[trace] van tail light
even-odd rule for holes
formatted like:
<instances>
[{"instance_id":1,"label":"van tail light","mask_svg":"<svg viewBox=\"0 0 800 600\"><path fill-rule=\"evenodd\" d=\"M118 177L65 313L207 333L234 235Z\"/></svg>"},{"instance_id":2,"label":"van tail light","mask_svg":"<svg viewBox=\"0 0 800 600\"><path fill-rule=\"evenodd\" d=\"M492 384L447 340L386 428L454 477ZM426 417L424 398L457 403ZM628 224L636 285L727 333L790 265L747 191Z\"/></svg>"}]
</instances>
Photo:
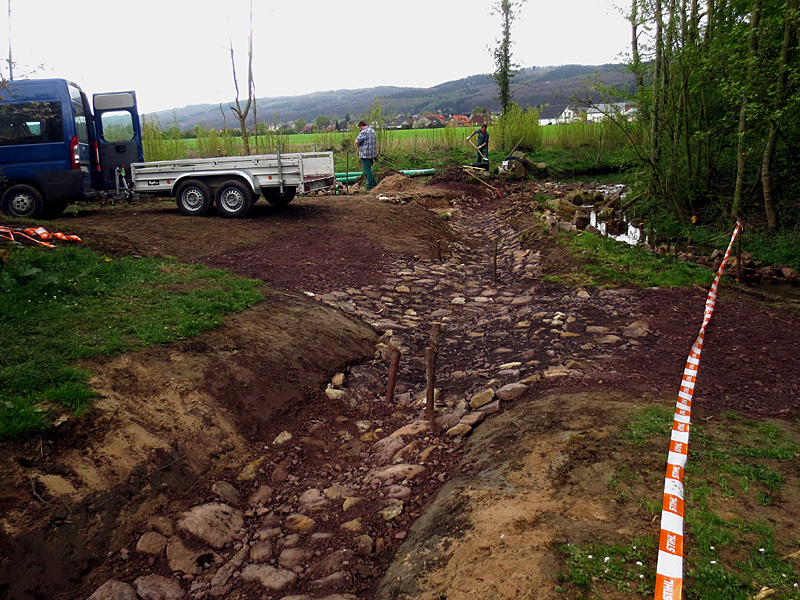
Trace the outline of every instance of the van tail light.
<instances>
[{"instance_id":1,"label":"van tail light","mask_svg":"<svg viewBox=\"0 0 800 600\"><path fill-rule=\"evenodd\" d=\"M97 141L95 141L94 143L93 141L93 146L95 157L95 170L99 172L101 171L99 148Z\"/></svg>"},{"instance_id":2,"label":"van tail light","mask_svg":"<svg viewBox=\"0 0 800 600\"><path fill-rule=\"evenodd\" d=\"M80 162L80 152L78 139L77 135L72 138L70 142L70 148L72 160L72 170L80 170L81 167Z\"/></svg>"}]
</instances>

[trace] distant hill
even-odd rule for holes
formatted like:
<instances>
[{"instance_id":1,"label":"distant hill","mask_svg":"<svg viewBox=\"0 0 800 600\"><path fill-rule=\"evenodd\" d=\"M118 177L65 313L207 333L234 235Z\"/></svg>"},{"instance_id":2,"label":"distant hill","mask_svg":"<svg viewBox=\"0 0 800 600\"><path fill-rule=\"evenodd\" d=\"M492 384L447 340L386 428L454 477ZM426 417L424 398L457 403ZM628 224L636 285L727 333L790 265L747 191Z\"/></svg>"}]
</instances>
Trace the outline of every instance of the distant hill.
<instances>
[{"instance_id":1,"label":"distant hill","mask_svg":"<svg viewBox=\"0 0 800 600\"><path fill-rule=\"evenodd\" d=\"M496 84L490 75L482 74L451 81L429 88L407 88L387 86L371 88L324 91L305 95L259 98L257 102L258 120L271 124L276 112L278 124L302 118L312 124L318 115L326 115L330 120L361 117L377 96L385 99L387 109L390 113L407 115L427 113L469 114L477 105L492 111L500 110ZM599 80L608 85L629 89L633 87L633 76L620 65L607 64L598 66L568 65L553 67L535 67L522 69L513 81L514 100L521 106L540 106L546 104L567 104L575 93L600 101L593 91L593 82ZM225 118L219 105L209 104L195 105L149 114L157 117L164 127L172 125L176 110L179 129L187 130L199 125L205 128L238 127L238 121L224 102Z\"/></svg>"}]
</instances>

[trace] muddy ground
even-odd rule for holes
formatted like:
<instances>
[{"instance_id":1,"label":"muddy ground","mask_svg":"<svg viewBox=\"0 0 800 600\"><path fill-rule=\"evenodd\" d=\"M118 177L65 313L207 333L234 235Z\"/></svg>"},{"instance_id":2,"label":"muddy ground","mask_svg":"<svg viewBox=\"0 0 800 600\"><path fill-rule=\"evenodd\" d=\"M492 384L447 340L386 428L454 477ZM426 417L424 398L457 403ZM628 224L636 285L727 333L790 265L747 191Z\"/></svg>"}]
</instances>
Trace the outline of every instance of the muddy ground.
<instances>
[{"instance_id":1,"label":"muddy ground","mask_svg":"<svg viewBox=\"0 0 800 600\"><path fill-rule=\"evenodd\" d=\"M171 202L144 201L114 206L88 205L53 222L54 227L108 254L168 255L263 280L265 300L197 338L84 364L100 397L86 416L68 419L43 437L0 444L0 594L3 598L67 600L85 598L109 579L130 584L155 573L179 581L186 598L280 598L293 595L369 598L556 598L555 579L564 558L552 546L610 535L632 538L657 533L657 525L640 506L616 506L607 485L617 465L635 463L641 452L618 437L633 406L672 406L687 353L700 327L706 289L574 290L542 280L543 275L568 272L577 266L542 230L530 209L531 194L559 192L558 186L492 183L500 192L455 170L424 182L394 175L370 193L299 198L281 210L260 201L245 220L183 217ZM724 409L789 425L800 416L800 340L796 307L724 285L706 340L694 407L696 418L712 422ZM424 347L434 320L442 323L437 412L443 419L483 389L525 380L525 393L502 402L463 435L423 432L391 459L422 466L424 475L380 481L364 476L378 466L376 442L422 416L414 399L425 390ZM303 508L298 498L306 490L329 490L337 483L360 493L353 509L329 502L313 508L321 545L301 563L286 565L276 549L292 547L284 524L268 564L284 566L298 577L281 587L265 588L238 575L219 588L211 580L236 551L258 539L256 532ZM233 542L208 552L174 525L184 510L219 498L210 488L222 480L236 488L247 523ZM142 534L153 531L182 540L204 558L195 572L179 569L165 555L136 551ZM384 351L393 334L404 351L394 404L385 403L388 354ZM387 519L378 514L393 486L410 489L401 516ZM789 523L778 506L732 506L729 510L763 510L765 519ZM343 525L356 521L370 543L352 556L355 542ZM313 563L348 550L334 577ZM663 463L638 465L655 473L651 491L659 502ZM269 484L273 499L257 505L244 498ZM331 380L354 398L350 403L323 392ZM616 340L597 341L591 327L606 329ZM275 443L282 432L292 435L290 445Z\"/></svg>"}]
</instances>

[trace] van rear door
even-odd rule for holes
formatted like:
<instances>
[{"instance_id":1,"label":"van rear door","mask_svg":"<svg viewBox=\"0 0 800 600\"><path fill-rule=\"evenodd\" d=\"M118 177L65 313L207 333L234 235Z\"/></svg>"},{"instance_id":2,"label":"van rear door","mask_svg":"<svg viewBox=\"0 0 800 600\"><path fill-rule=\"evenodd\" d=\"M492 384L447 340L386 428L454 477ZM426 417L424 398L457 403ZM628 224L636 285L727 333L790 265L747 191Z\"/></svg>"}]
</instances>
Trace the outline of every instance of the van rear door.
<instances>
[{"instance_id":1,"label":"van rear door","mask_svg":"<svg viewBox=\"0 0 800 600\"><path fill-rule=\"evenodd\" d=\"M71 112L75 123L75 135L70 141L71 156L73 169L82 171L84 186L84 193L89 192L92 184L90 172L91 157L90 150L90 125L91 117L84 93L77 85L71 82L66 82L72 108Z\"/></svg>"},{"instance_id":2,"label":"van rear door","mask_svg":"<svg viewBox=\"0 0 800 600\"><path fill-rule=\"evenodd\" d=\"M135 91L95 94L93 98L95 127L97 132L97 139L101 185L106 189L114 189L116 181L115 174L117 168L126 167L126 178L130 184L130 163L143 162L143 154L141 138L141 129Z\"/></svg>"}]
</instances>

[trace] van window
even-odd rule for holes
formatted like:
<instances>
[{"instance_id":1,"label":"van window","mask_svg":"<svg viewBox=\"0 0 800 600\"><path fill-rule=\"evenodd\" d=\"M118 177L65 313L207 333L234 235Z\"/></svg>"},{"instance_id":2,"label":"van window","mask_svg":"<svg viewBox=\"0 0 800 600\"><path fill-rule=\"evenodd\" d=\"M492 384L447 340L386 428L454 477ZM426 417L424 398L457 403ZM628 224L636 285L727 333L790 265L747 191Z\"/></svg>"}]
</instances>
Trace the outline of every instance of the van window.
<instances>
[{"instance_id":1,"label":"van window","mask_svg":"<svg viewBox=\"0 0 800 600\"><path fill-rule=\"evenodd\" d=\"M0 146L46 143L64 142L61 107L59 102L26 102L15 104L0 104Z\"/></svg>"},{"instance_id":2,"label":"van window","mask_svg":"<svg viewBox=\"0 0 800 600\"><path fill-rule=\"evenodd\" d=\"M134 139L133 120L131 113L127 111L114 111L110 112L103 112L101 116L103 139L108 142L130 140Z\"/></svg>"},{"instance_id":3,"label":"van window","mask_svg":"<svg viewBox=\"0 0 800 600\"><path fill-rule=\"evenodd\" d=\"M89 138L86 114L86 104L84 95L80 89L75 86L68 84L75 122L78 139L79 143L89 144Z\"/></svg>"}]
</instances>

